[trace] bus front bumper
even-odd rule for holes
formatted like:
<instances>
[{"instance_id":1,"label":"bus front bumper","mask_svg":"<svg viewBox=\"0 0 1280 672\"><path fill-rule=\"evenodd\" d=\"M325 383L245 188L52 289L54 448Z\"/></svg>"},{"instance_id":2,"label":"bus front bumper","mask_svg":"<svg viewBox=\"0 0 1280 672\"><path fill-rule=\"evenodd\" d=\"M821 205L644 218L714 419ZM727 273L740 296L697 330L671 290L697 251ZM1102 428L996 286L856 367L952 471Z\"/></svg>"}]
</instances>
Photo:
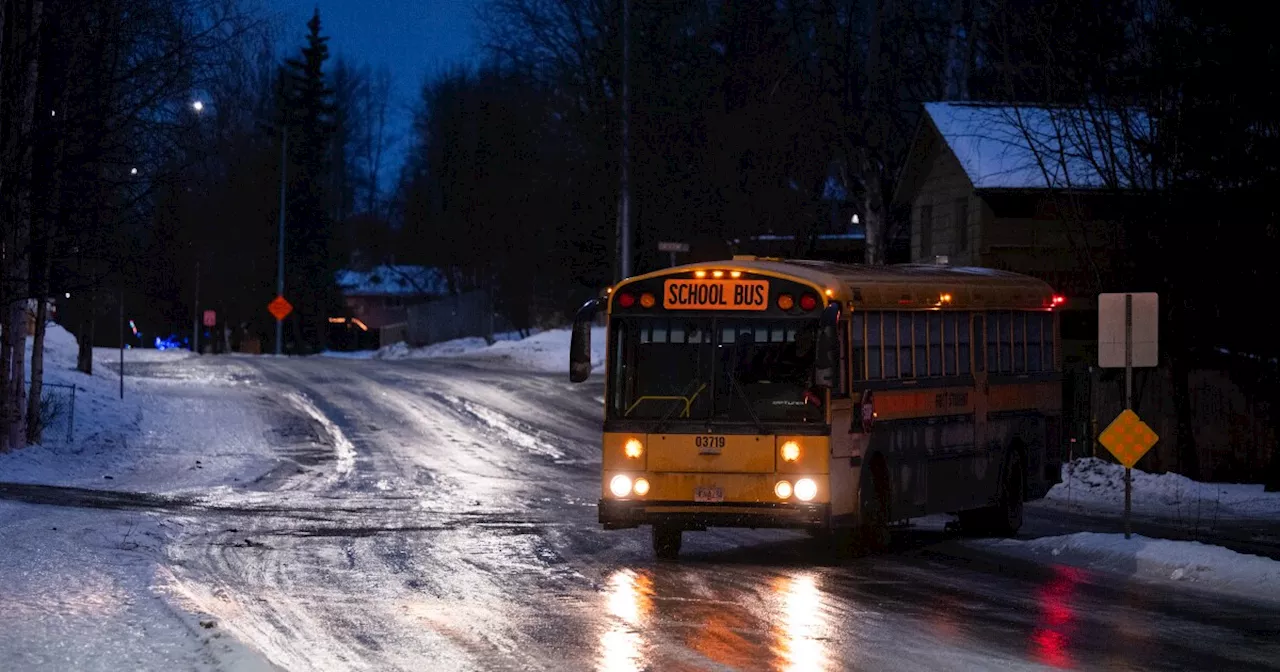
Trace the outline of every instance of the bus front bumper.
<instances>
[{"instance_id":1,"label":"bus front bumper","mask_svg":"<svg viewBox=\"0 0 1280 672\"><path fill-rule=\"evenodd\" d=\"M643 525L669 525L691 530L698 530L710 527L764 528L826 528L830 518L830 506L825 503L806 504L792 503L709 503L615 500L602 500L598 502L599 521L606 530L634 528Z\"/></svg>"}]
</instances>

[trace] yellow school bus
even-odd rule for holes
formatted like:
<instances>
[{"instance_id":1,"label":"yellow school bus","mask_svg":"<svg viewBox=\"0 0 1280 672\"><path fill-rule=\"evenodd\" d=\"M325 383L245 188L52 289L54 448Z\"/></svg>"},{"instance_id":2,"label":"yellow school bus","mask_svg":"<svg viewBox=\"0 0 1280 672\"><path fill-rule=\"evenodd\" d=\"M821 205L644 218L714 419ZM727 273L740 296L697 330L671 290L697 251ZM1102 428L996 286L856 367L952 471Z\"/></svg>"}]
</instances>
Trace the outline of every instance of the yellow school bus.
<instances>
[{"instance_id":1,"label":"yellow school bus","mask_svg":"<svg viewBox=\"0 0 1280 672\"><path fill-rule=\"evenodd\" d=\"M799 528L830 541L836 552L873 551L886 545L893 521L950 512L968 533L1009 535L1021 527L1024 501L1042 497L1060 478L1061 395L1057 311L1064 301L1043 281L1009 272L931 264L868 266L738 256L730 261L684 265L630 278L584 305L575 318L570 357L570 380L581 383L591 373L590 332L598 310L607 310L602 472L598 517L605 530L651 525L654 551L661 559L678 556L683 532L711 527Z\"/></svg>"}]
</instances>

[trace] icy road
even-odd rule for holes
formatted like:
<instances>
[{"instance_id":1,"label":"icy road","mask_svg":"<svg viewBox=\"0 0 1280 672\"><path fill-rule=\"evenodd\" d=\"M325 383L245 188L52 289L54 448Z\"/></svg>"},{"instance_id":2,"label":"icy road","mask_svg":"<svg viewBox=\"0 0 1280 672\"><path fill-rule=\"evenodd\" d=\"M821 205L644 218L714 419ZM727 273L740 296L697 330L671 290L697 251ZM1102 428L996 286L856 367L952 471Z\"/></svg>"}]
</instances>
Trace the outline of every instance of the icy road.
<instances>
[{"instance_id":1,"label":"icy road","mask_svg":"<svg viewBox=\"0 0 1280 672\"><path fill-rule=\"evenodd\" d=\"M900 533L891 554L829 567L816 559L809 538L797 533L729 530L687 534L679 563L654 561L645 530L605 532L597 524L600 382L572 386L563 375L528 374L433 361L356 361L332 359L202 358L130 365L130 374L157 378L238 377L263 393L255 405L234 412L260 416L280 461L255 480L173 498L58 492L61 503L87 497L94 506L152 511L180 528L162 551L169 581L187 603L280 668L291 670L917 670L1124 669L1231 670L1280 668L1280 613L1210 596L1115 582L1080 570L960 559L940 532ZM1063 524L1031 520L1025 536ZM12 496L40 502L40 489ZM228 410L193 406L192 414ZM220 441L216 425L207 440Z\"/></svg>"}]
</instances>

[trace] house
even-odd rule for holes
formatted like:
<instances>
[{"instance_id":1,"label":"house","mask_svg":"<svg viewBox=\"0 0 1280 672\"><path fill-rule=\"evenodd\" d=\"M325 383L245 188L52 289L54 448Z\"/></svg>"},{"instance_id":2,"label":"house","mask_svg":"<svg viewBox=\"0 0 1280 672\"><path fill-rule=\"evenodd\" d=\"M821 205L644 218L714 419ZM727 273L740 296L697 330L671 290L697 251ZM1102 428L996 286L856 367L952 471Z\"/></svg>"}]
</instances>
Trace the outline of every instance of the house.
<instances>
[{"instance_id":1,"label":"house","mask_svg":"<svg viewBox=\"0 0 1280 672\"><path fill-rule=\"evenodd\" d=\"M1138 155L1125 151L1143 120L1139 114L1107 116L1081 109L946 102L926 103L893 198L895 206L911 213L910 260L981 266L1021 272L1044 279L1067 297L1062 334L1068 359L1083 359L1096 335L1096 294L1119 260L1114 252L1123 248L1121 217L1134 200L1130 197L1151 172Z\"/></svg>"},{"instance_id":2,"label":"house","mask_svg":"<svg viewBox=\"0 0 1280 672\"><path fill-rule=\"evenodd\" d=\"M350 269L339 271L336 278L349 314L330 318L330 322L338 329L351 325L363 332L375 332L378 336L373 346L382 346L402 340L408 319L408 307L435 299L448 294L447 278L438 269L413 265L382 264L365 270ZM369 343L369 338L361 338L361 343Z\"/></svg>"},{"instance_id":3,"label":"house","mask_svg":"<svg viewBox=\"0 0 1280 672\"><path fill-rule=\"evenodd\" d=\"M988 266L1037 275L1074 298L1085 299L1096 292L1097 264L1109 264L1108 253L1120 244L1118 219L1149 171L1139 158L1130 158L1125 140L1134 136L1134 119L1097 120L1096 113L1073 109L962 103L927 103L893 197L894 204L911 210L911 261L930 262L943 255L951 264Z\"/></svg>"}]
</instances>

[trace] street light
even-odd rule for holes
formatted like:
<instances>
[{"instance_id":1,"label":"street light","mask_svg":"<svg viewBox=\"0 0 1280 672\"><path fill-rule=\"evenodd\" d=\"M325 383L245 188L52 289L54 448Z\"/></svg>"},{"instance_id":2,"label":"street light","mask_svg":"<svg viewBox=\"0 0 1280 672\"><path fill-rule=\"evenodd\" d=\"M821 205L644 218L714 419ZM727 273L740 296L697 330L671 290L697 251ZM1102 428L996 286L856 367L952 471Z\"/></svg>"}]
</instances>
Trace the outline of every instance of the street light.
<instances>
[{"instance_id":1,"label":"street light","mask_svg":"<svg viewBox=\"0 0 1280 672\"><path fill-rule=\"evenodd\" d=\"M198 113L202 112L204 108L203 102L199 100L195 100L191 105L193 110Z\"/></svg>"}]
</instances>

